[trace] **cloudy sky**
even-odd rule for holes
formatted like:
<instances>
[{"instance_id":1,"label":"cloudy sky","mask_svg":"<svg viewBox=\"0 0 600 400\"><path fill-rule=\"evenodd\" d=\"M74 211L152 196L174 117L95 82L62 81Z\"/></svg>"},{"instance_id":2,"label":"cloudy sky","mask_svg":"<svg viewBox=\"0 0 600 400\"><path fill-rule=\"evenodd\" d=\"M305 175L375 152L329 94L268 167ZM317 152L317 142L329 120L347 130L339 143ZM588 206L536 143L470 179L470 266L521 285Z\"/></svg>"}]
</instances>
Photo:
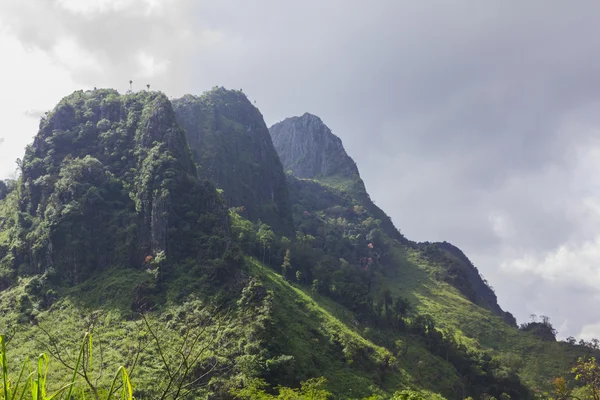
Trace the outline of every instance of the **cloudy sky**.
<instances>
[{"instance_id":1,"label":"cloudy sky","mask_svg":"<svg viewBox=\"0 0 600 400\"><path fill-rule=\"evenodd\" d=\"M597 1L411 1L307 0L300 2L273 0L244 1L140 0L4 0L0 1L0 178L14 175L15 161L35 134L40 116L64 96L79 88L111 87L126 91L132 78L135 90L149 85L172 96L201 92L217 85L244 90L262 111L268 124L309 111L320 116L341 139L358 165L375 202L385 210L408 238L421 241L447 240L463 249L496 289L501 305L525 321L531 313L549 315L562 336L600 337L600 171L600 28L597 23L600 7Z\"/></svg>"}]
</instances>

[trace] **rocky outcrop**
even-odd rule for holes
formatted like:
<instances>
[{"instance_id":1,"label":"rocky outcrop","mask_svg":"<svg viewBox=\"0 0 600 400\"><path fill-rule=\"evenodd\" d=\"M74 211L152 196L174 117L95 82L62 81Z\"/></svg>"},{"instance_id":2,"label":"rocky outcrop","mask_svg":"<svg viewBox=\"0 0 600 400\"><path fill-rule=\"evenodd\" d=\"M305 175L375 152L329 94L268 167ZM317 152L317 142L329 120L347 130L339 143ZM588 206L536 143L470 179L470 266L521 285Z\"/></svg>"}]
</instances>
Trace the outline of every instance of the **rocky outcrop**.
<instances>
[{"instance_id":1,"label":"rocky outcrop","mask_svg":"<svg viewBox=\"0 0 600 400\"><path fill-rule=\"evenodd\" d=\"M320 179L337 177L343 179L356 180L359 176L358 168L355 163L347 154L339 137L335 136L319 117L306 113L300 117L291 117L270 127L271 136L285 170L290 172L295 176L299 178Z\"/></svg>"},{"instance_id":2,"label":"rocky outcrop","mask_svg":"<svg viewBox=\"0 0 600 400\"><path fill-rule=\"evenodd\" d=\"M9 255L11 264L25 273L57 272L64 279L80 282L96 269L109 265L142 265L162 251L173 261L199 250L208 238L225 230L226 211L214 187L207 181L199 179L183 130L178 124L170 102L163 93L145 92L120 95L114 90L77 91L65 98L41 122L39 131L21 163L22 173L19 196L20 219Z\"/></svg>"},{"instance_id":3,"label":"rocky outcrop","mask_svg":"<svg viewBox=\"0 0 600 400\"><path fill-rule=\"evenodd\" d=\"M333 134L320 118L307 112L303 116L288 118L272 126L269 131L284 168L287 172L300 179L310 179L323 185L340 190L352 198L359 204L366 208L373 217L381 221L381 228L392 238L402 242L407 241L393 224L390 218L378 207L372 201L366 190L355 162L346 152L340 138Z\"/></svg>"},{"instance_id":4,"label":"rocky outcrop","mask_svg":"<svg viewBox=\"0 0 600 400\"><path fill-rule=\"evenodd\" d=\"M223 88L216 88L199 96L187 95L172 102L179 122L185 130L192 153L201 168L201 174L223 190L223 194L230 207L242 207L242 215L253 221L261 221L271 225L276 232L289 237L294 232L288 193L283 169L262 115L241 91L227 90Z\"/></svg>"}]
</instances>

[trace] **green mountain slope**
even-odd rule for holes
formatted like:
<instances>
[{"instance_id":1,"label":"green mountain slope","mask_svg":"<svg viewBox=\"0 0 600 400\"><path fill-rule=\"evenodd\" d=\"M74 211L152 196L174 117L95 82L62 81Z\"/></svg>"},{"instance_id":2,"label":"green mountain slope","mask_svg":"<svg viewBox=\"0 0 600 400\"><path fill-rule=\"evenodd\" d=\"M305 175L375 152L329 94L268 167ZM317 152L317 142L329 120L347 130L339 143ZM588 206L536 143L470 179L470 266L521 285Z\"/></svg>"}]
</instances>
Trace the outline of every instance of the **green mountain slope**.
<instances>
[{"instance_id":1,"label":"green mountain slope","mask_svg":"<svg viewBox=\"0 0 600 400\"><path fill-rule=\"evenodd\" d=\"M372 202L366 190L355 163L347 154L340 139L316 116L308 114L302 116L289 118L274 125L270 130L276 148L282 160L284 167L296 180L290 179L290 187L296 199L295 207L301 206L315 211L329 209L336 206L358 204L373 218L379 221L378 227L390 237L405 245L424 248L431 258L435 258L447 266L444 279L455 286L472 301L491 310L498 315L506 316L507 320L514 324L512 315L504 313L497 303L496 296L486 283L484 283L477 270L460 250L447 243L433 244L425 243L419 245L408 241L401 235L387 215ZM310 202L324 193L329 187L338 195L327 204L315 204ZM304 198L311 192L319 194L308 199ZM320 185L309 184L304 182L315 182Z\"/></svg>"},{"instance_id":2,"label":"green mountain slope","mask_svg":"<svg viewBox=\"0 0 600 400\"><path fill-rule=\"evenodd\" d=\"M65 98L40 122L40 130L22 160L19 181L0 184L0 334L7 336L11 372L26 358L45 352L51 354L50 389L57 389L71 378L79 350L83 352L83 366L76 381L75 398L103 398L119 365L126 366L137 399L164 398L275 398L313 378L324 377L332 399L439 398L458 399L508 395L515 399L527 399L542 391L579 356L594 353L589 347L572 345L516 328L514 320L498 306L495 296L465 255L449 243L414 243L404 238L381 209L371 202L355 163L346 153L340 140L314 115L290 118L267 130L261 115L242 93L218 88L197 97L188 95L171 103L163 94L152 92L120 94L112 90L78 91ZM93 334L93 347L80 346L85 331Z\"/></svg>"},{"instance_id":3,"label":"green mountain slope","mask_svg":"<svg viewBox=\"0 0 600 400\"><path fill-rule=\"evenodd\" d=\"M372 303L373 311L366 307L366 313L385 314L385 299L376 300L387 293L407 299L418 314L430 316L438 329L444 332L473 352L497 362L498 376L514 379L518 376L533 390L548 387L551 377L560 375L577 357L591 353L590 349L542 339L517 329L514 317L501 309L492 290L479 274L476 268L460 250L448 243L415 243L400 239L383 222L386 217L373 209L371 200L360 193L364 187L354 163L350 162L340 140L315 116L307 114L282 121L270 128L274 143L289 174L288 179L296 226L303 232L315 236L317 241L323 241L322 250L334 257L345 254L327 243L330 238L341 237L349 242L347 247L355 252L347 252L344 261L371 271L361 278L369 282L363 290L363 303ZM317 170L306 167L304 163L317 163L321 159L328 159L328 164ZM369 250L358 255L355 249L368 246ZM464 371L455 363L459 373L465 377ZM338 295L326 289L330 297ZM318 156L305 154L317 152Z\"/></svg>"}]
</instances>

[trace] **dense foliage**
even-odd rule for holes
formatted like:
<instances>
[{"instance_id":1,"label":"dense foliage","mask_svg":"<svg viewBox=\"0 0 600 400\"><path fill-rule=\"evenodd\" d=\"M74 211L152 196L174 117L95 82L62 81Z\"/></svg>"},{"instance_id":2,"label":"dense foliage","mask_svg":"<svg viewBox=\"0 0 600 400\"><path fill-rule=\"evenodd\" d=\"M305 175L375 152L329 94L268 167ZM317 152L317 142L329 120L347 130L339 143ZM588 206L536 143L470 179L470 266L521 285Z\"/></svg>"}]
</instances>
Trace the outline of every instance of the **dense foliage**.
<instances>
[{"instance_id":1,"label":"dense foliage","mask_svg":"<svg viewBox=\"0 0 600 400\"><path fill-rule=\"evenodd\" d=\"M174 261L190 257L198 259L219 257L226 248L226 213L219 195L208 181L199 179L183 132L177 123L169 101L163 94L145 92L121 96L111 90L77 92L61 101L40 123L40 131L20 164L22 174L18 187L18 222L9 233L9 245L1 254L3 279L20 275L45 273L63 281L82 282L97 269L115 265L143 267L148 257L155 257L162 252Z\"/></svg>"},{"instance_id":2,"label":"dense foliage","mask_svg":"<svg viewBox=\"0 0 600 400\"><path fill-rule=\"evenodd\" d=\"M369 197L355 165L336 137L313 115L297 121L293 147L282 160L299 171L318 171L301 179L284 172L261 115L241 92L217 88L201 96L186 96L171 103L163 94L147 91L122 95L112 90L78 91L64 99L40 121L40 131L20 162L21 176L17 181L0 182L0 331L9 345L0 358L21 366L26 357L47 353L53 365L45 382L49 394L71 381L79 397L107 398L117 367L121 364L133 389L125 394L138 398L389 399L525 399L551 392L572 361L596 354L597 343L556 342L554 330L545 317L517 327L513 317L500 309L492 289L460 250L447 243L415 243L407 241ZM589 362L577 364L586 386L595 369ZM315 158L297 151L307 148L320 152ZM289 137L284 124L278 127L281 138ZM317 170L306 164L311 159L320 162ZM287 145L283 139L276 142L279 152ZM80 345L84 331L91 345ZM77 354L82 354L81 369L76 368ZM313 130L301 136L304 125ZM18 379L11 370L11 386ZM569 390L577 384L566 380Z\"/></svg>"}]
</instances>

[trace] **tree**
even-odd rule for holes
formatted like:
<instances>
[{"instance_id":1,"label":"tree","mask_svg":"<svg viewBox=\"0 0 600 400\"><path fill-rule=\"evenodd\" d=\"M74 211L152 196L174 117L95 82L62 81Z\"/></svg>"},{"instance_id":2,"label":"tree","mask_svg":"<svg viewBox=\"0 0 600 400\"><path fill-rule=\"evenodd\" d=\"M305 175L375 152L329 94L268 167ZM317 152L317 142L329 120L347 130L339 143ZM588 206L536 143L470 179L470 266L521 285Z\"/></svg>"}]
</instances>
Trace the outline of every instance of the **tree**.
<instances>
[{"instance_id":1,"label":"tree","mask_svg":"<svg viewBox=\"0 0 600 400\"><path fill-rule=\"evenodd\" d=\"M328 400L332 394L324 388L327 382L326 378L320 377L318 378L313 378L301 383L301 389L295 389L278 385L278 395L267 393L268 384L261 379L252 379L248 381L243 389L234 389L230 392L239 399L258 400L273 400L277 399L286 400Z\"/></svg>"},{"instance_id":2,"label":"tree","mask_svg":"<svg viewBox=\"0 0 600 400\"><path fill-rule=\"evenodd\" d=\"M572 389L567 386L566 380L562 377L557 377L552 380L552 400L565 400L573 398L572 393Z\"/></svg>"},{"instance_id":3,"label":"tree","mask_svg":"<svg viewBox=\"0 0 600 400\"><path fill-rule=\"evenodd\" d=\"M4 199L7 195L9 191L8 188L8 187L4 181L0 180L0 200Z\"/></svg>"},{"instance_id":4,"label":"tree","mask_svg":"<svg viewBox=\"0 0 600 400\"><path fill-rule=\"evenodd\" d=\"M287 280L287 276L288 272L292 269L291 262L291 253L289 249L287 249L285 254L283 263L281 267L282 269L282 275L285 280Z\"/></svg>"},{"instance_id":5,"label":"tree","mask_svg":"<svg viewBox=\"0 0 600 400\"><path fill-rule=\"evenodd\" d=\"M394 300L393 305L393 312L394 316L393 323L393 327L398 328L406 327L405 320L410 310L410 305L408 301L401 297L399 297Z\"/></svg>"},{"instance_id":6,"label":"tree","mask_svg":"<svg viewBox=\"0 0 600 400\"><path fill-rule=\"evenodd\" d=\"M577 363L571 372L575 375L575 379L585 385L585 389L590 399L596 400L600 400L600 366L596 361L595 356L587 359L580 357Z\"/></svg>"},{"instance_id":7,"label":"tree","mask_svg":"<svg viewBox=\"0 0 600 400\"><path fill-rule=\"evenodd\" d=\"M269 250L269 257L270 259L270 254L272 243L275 241L276 237L269 225L259 222L259 229L257 233L258 239L262 246L262 261L264 264L265 260L266 251Z\"/></svg>"},{"instance_id":8,"label":"tree","mask_svg":"<svg viewBox=\"0 0 600 400\"><path fill-rule=\"evenodd\" d=\"M319 286L319 281L318 279L314 279L312 283L311 290L313 297L314 297L315 292L318 292Z\"/></svg>"},{"instance_id":9,"label":"tree","mask_svg":"<svg viewBox=\"0 0 600 400\"><path fill-rule=\"evenodd\" d=\"M383 304L385 312L386 319L388 323L390 323L393 312L392 311L392 307L393 301L391 293L389 289L385 289L383 293Z\"/></svg>"},{"instance_id":10,"label":"tree","mask_svg":"<svg viewBox=\"0 0 600 400\"><path fill-rule=\"evenodd\" d=\"M132 91L132 85L133 81L131 80L129 81L130 87L130 91Z\"/></svg>"},{"instance_id":11,"label":"tree","mask_svg":"<svg viewBox=\"0 0 600 400\"><path fill-rule=\"evenodd\" d=\"M297 270L299 271L296 271L296 279L299 285L301 283L302 279L302 275L301 271Z\"/></svg>"},{"instance_id":12,"label":"tree","mask_svg":"<svg viewBox=\"0 0 600 400\"><path fill-rule=\"evenodd\" d=\"M552 380L552 390L550 399L555 400L566 400L570 399L581 400L585 399L600 400L600 366L594 357L586 358L580 357L577 361L576 365L571 369L571 373L575 375L575 380L581 383L584 386L576 391L578 395L585 393L585 397L579 397L575 395L573 389L563 377L557 377Z\"/></svg>"},{"instance_id":13,"label":"tree","mask_svg":"<svg viewBox=\"0 0 600 400\"><path fill-rule=\"evenodd\" d=\"M519 328L521 330L530 332L539 337L543 340L555 341L557 332L554 328L550 322L549 317L545 316L540 316L539 321L536 316L532 314L531 318L531 322L521 324Z\"/></svg>"},{"instance_id":14,"label":"tree","mask_svg":"<svg viewBox=\"0 0 600 400\"><path fill-rule=\"evenodd\" d=\"M231 228L235 238L238 240L243 249L247 254L251 254L256 245L257 239L257 234L251 221L243 218L239 215L237 211L232 209L230 213L231 223Z\"/></svg>"}]
</instances>

